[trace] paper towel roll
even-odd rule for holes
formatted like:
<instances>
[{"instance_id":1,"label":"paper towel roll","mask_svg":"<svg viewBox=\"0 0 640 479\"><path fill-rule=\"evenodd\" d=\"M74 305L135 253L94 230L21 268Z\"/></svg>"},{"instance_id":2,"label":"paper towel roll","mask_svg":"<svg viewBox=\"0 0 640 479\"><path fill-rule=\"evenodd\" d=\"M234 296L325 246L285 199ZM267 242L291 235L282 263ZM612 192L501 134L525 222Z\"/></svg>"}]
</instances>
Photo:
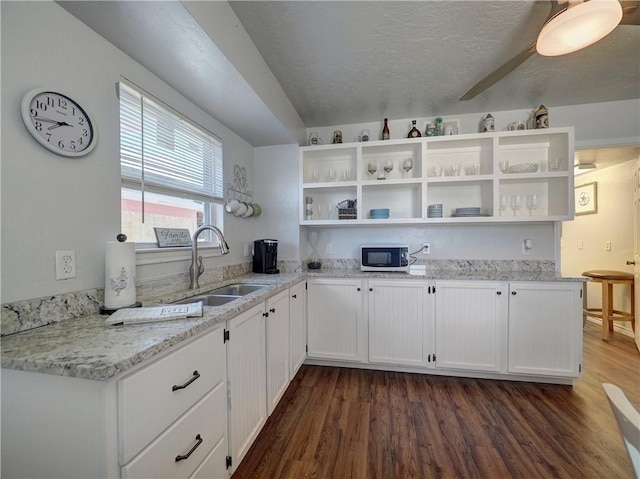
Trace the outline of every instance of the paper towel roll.
<instances>
[{"instance_id":1,"label":"paper towel roll","mask_svg":"<svg viewBox=\"0 0 640 479\"><path fill-rule=\"evenodd\" d=\"M105 308L112 309L129 306L133 305L136 301L135 274L135 243L117 242L107 242L105 249L105 295L104 304Z\"/></svg>"}]
</instances>

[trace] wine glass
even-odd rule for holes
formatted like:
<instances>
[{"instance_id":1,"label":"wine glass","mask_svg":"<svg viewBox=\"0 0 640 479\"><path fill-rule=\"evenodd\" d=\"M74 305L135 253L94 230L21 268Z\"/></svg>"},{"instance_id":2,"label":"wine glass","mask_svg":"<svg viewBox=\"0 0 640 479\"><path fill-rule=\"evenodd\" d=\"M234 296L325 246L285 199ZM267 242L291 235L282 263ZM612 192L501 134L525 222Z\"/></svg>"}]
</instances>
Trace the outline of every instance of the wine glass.
<instances>
[{"instance_id":1,"label":"wine glass","mask_svg":"<svg viewBox=\"0 0 640 479\"><path fill-rule=\"evenodd\" d=\"M529 194L531 195L527 195L526 201L526 205L529 210L529 215L531 215L534 210L538 208L539 204L538 198L536 194Z\"/></svg>"},{"instance_id":2,"label":"wine glass","mask_svg":"<svg viewBox=\"0 0 640 479\"><path fill-rule=\"evenodd\" d=\"M378 166L377 167L377 162L373 160L370 160L367 165L368 172L372 175L373 175L377 172Z\"/></svg>"},{"instance_id":3,"label":"wine glass","mask_svg":"<svg viewBox=\"0 0 640 479\"><path fill-rule=\"evenodd\" d=\"M384 163L383 168L385 172L387 175L388 176L393 169L394 165L392 160L386 160Z\"/></svg>"},{"instance_id":4,"label":"wine glass","mask_svg":"<svg viewBox=\"0 0 640 479\"><path fill-rule=\"evenodd\" d=\"M501 195L500 198L500 208L501 216L503 216L506 209L508 205L508 200L506 195Z\"/></svg>"},{"instance_id":5,"label":"wine glass","mask_svg":"<svg viewBox=\"0 0 640 479\"><path fill-rule=\"evenodd\" d=\"M517 217L517 211L521 210L522 205L522 201L521 197L518 193L517 195L512 195L510 199L510 204L513 211L513 215Z\"/></svg>"},{"instance_id":6,"label":"wine glass","mask_svg":"<svg viewBox=\"0 0 640 479\"><path fill-rule=\"evenodd\" d=\"M320 171L316 169L314 169L313 172L313 178L315 182L319 182L320 178Z\"/></svg>"},{"instance_id":7,"label":"wine glass","mask_svg":"<svg viewBox=\"0 0 640 479\"><path fill-rule=\"evenodd\" d=\"M405 176L408 176L409 171L413 168L413 161L411 157L407 158L403 161L402 166L403 170L406 172Z\"/></svg>"},{"instance_id":8,"label":"wine glass","mask_svg":"<svg viewBox=\"0 0 640 479\"><path fill-rule=\"evenodd\" d=\"M331 168L330 170L329 168L329 177L331 182L332 182L336 181L337 175L337 173L335 169Z\"/></svg>"},{"instance_id":9,"label":"wine glass","mask_svg":"<svg viewBox=\"0 0 640 479\"><path fill-rule=\"evenodd\" d=\"M502 173L506 173L508 169L509 165L509 161L507 160L500 160L499 163L499 168Z\"/></svg>"},{"instance_id":10,"label":"wine glass","mask_svg":"<svg viewBox=\"0 0 640 479\"><path fill-rule=\"evenodd\" d=\"M451 167L452 175L455 176L459 176L461 169L461 165L459 164L455 164Z\"/></svg>"},{"instance_id":11,"label":"wine glass","mask_svg":"<svg viewBox=\"0 0 640 479\"><path fill-rule=\"evenodd\" d=\"M343 180L345 181L349 181L351 178L351 168L348 167L343 170Z\"/></svg>"}]
</instances>

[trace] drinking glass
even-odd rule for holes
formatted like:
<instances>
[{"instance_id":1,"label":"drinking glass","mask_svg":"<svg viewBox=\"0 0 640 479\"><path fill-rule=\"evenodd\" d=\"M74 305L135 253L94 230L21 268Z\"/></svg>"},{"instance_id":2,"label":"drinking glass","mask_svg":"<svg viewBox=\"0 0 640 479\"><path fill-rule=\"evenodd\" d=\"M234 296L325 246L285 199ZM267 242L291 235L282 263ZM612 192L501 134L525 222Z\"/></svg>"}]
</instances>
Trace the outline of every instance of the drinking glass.
<instances>
[{"instance_id":1,"label":"drinking glass","mask_svg":"<svg viewBox=\"0 0 640 479\"><path fill-rule=\"evenodd\" d=\"M336 181L337 175L337 173L335 169L331 168L330 170L329 168L329 177L332 182Z\"/></svg>"},{"instance_id":2,"label":"drinking glass","mask_svg":"<svg viewBox=\"0 0 640 479\"><path fill-rule=\"evenodd\" d=\"M326 207L327 209L326 216L328 221L329 220L333 219L333 216L334 208L332 203L327 203Z\"/></svg>"},{"instance_id":3,"label":"drinking glass","mask_svg":"<svg viewBox=\"0 0 640 479\"><path fill-rule=\"evenodd\" d=\"M455 164L451 167L452 175L455 176L459 176L461 169L461 168L460 164Z\"/></svg>"},{"instance_id":4,"label":"drinking glass","mask_svg":"<svg viewBox=\"0 0 640 479\"><path fill-rule=\"evenodd\" d=\"M368 163L367 167L368 171L371 175L373 175L377 172L378 166L377 167L377 162L373 160L370 160Z\"/></svg>"},{"instance_id":5,"label":"drinking glass","mask_svg":"<svg viewBox=\"0 0 640 479\"><path fill-rule=\"evenodd\" d=\"M560 162L558 157L554 157L550 159L549 160L549 169L552 170L558 170L559 168L559 164Z\"/></svg>"},{"instance_id":6,"label":"drinking glass","mask_svg":"<svg viewBox=\"0 0 640 479\"><path fill-rule=\"evenodd\" d=\"M386 160L384 163L383 167L386 174L389 175L390 173L393 169L394 165L392 160Z\"/></svg>"},{"instance_id":7,"label":"drinking glass","mask_svg":"<svg viewBox=\"0 0 640 479\"><path fill-rule=\"evenodd\" d=\"M318 182L320 179L320 171L316 169L314 169L313 172L313 178L315 182Z\"/></svg>"},{"instance_id":8,"label":"drinking glass","mask_svg":"<svg viewBox=\"0 0 640 479\"><path fill-rule=\"evenodd\" d=\"M532 212L536 209L537 209L539 205L538 198L536 194L529 194L531 195L527 195L526 201L526 205L529 210L529 215L532 215Z\"/></svg>"},{"instance_id":9,"label":"drinking glass","mask_svg":"<svg viewBox=\"0 0 640 479\"><path fill-rule=\"evenodd\" d=\"M411 157L407 158L403 161L402 166L403 170L406 172L405 176L408 176L409 171L413 168L413 161Z\"/></svg>"},{"instance_id":10,"label":"drinking glass","mask_svg":"<svg viewBox=\"0 0 640 479\"><path fill-rule=\"evenodd\" d=\"M440 165L435 165L434 168L434 176L438 177L442 176L442 166Z\"/></svg>"},{"instance_id":11,"label":"drinking glass","mask_svg":"<svg viewBox=\"0 0 640 479\"><path fill-rule=\"evenodd\" d=\"M508 205L508 200L506 195L501 195L500 198L500 208L501 216L503 216L506 209Z\"/></svg>"},{"instance_id":12,"label":"drinking glass","mask_svg":"<svg viewBox=\"0 0 640 479\"><path fill-rule=\"evenodd\" d=\"M510 201L514 216L517 216L517 212L521 209L522 205L522 201L521 197L518 193L517 195L512 195Z\"/></svg>"},{"instance_id":13,"label":"drinking glass","mask_svg":"<svg viewBox=\"0 0 640 479\"><path fill-rule=\"evenodd\" d=\"M351 178L351 168L348 167L343 170L343 180L345 181L349 181Z\"/></svg>"},{"instance_id":14,"label":"drinking glass","mask_svg":"<svg viewBox=\"0 0 640 479\"><path fill-rule=\"evenodd\" d=\"M502 173L506 173L508 169L509 165L509 161L507 160L500 160L499 163L499 168Z\"/></svg>"}]
</instances>

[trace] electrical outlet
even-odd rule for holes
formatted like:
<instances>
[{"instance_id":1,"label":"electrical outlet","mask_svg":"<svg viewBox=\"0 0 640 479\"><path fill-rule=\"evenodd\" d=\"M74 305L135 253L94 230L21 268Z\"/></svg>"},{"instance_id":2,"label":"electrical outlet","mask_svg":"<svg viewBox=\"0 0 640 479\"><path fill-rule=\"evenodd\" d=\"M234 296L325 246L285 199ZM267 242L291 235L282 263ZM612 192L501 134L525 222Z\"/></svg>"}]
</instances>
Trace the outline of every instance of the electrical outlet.
<instances>
[{"instance_id":1,"label":"electrical outlet","mask_svg":"<svg viewBox=\"0 0 640 479\"><path fill-rule=\"evenodd\" d=\"M425 255L429 255L431 251L430 250L430 243L425 242L424 244L423 242L422 253Z\"/></svg>"},{"instance_id":2,"label":"electrical outlet","mask_svg":"<svg viewBox=\"0 0 640 479\"><path fill-rule=\"evenodd\" d=\"M611 250L611 241L605 241L605 251L606 251L610 252Z\"/></svg>"},{"instance_id":3,"label":"electrical outlet","mask_svg":"<svg viewBox=\"0 0 640 479\"><path fill-rule=\"evenodd\" d=\"M76 277L76 269L75 250L64 250L62 251L55 251L55 262L56 280L68 279Z\"/></svg>"}]
</instances>

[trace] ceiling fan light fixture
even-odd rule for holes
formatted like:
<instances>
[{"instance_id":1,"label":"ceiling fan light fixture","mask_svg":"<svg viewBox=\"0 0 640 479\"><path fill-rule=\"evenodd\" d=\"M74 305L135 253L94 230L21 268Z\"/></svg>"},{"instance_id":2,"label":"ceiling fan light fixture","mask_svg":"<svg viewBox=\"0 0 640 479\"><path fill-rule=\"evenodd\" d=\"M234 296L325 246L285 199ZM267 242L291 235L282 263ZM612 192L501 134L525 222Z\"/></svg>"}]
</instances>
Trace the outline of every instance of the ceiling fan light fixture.
<instances>
[{"instance_id":1,"label":"ceiling fan light fixture","mask_svg":"<svg viewBox=\"0 0 640 479\"><path fill-rule=\"evenodd\" d=\"M537 52L544 56L557 56L567 54L584 48L602 39L614 29L621 21L623 13L619 0L590 0L576 4L570 1L569 7L554 17L545 24L538 37L536 45Z\"/></svg>"}]
</instances>

